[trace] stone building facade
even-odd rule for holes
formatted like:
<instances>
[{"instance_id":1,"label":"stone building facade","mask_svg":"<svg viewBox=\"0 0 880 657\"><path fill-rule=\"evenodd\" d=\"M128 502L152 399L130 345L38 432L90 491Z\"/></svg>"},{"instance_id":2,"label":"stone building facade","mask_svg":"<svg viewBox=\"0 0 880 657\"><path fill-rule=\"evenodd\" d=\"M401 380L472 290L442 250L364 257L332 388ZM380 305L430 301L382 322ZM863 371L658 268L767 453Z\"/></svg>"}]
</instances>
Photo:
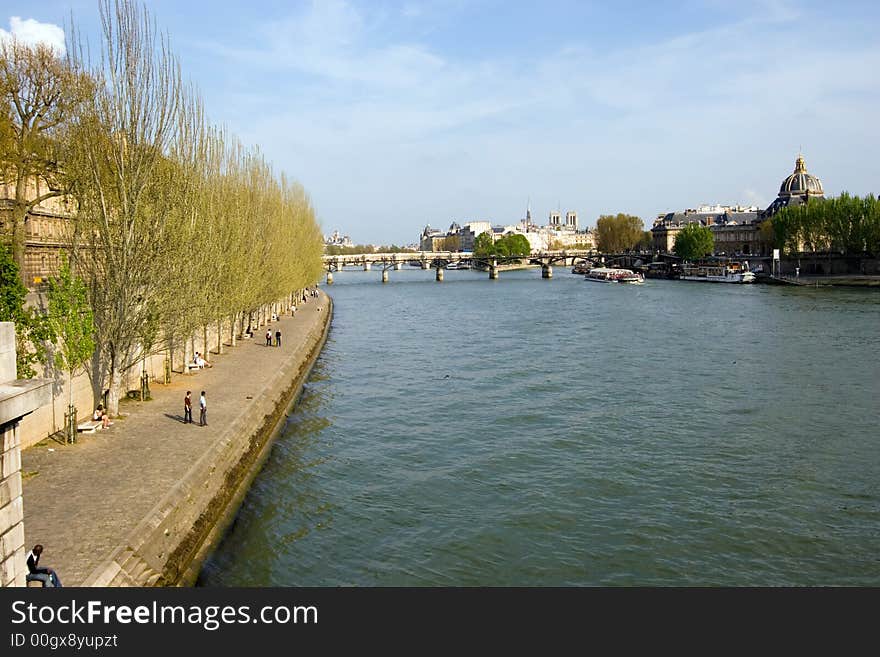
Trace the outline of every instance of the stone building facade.
<instances>
[{"instance_id":1,"label":"stone building facade","mask_svg":"<svg viewBox=\"0 0 880 657\"><path fill-rule=\"evenodd\" d=\"M782 181L777 198L762 212L755 207L707 206L658 216L651 230L654 250L661 253L672 253L676 234L688 224L697 222L710 228L714 236L714 254L732 256L745 255L770 256L772 252L771 236L762 227L763 222L785 207L809 202L814 199L825 198L821 180L807 172L804 159L800 154L796 161L794 171Z\"/></svg>"},{"instance_id":2,"label":"stone building facade","mask_svg":"<svg viewBox=\"0 0 880 657\"><path fill-rule=\"evenodd\" d=\"M29 287L37 286L56 274L60 266L60 256L66 245L74 210L73 200L66 196L56 196L43 201L31 209L25 217L25 247L24 280ZM9 244L12 237L12 226L15 185L10 183L0 183L0 239ZM49 191L43 180L30 182L27 189L28 198L35 198Z\"/></svg>"}]
</instances>

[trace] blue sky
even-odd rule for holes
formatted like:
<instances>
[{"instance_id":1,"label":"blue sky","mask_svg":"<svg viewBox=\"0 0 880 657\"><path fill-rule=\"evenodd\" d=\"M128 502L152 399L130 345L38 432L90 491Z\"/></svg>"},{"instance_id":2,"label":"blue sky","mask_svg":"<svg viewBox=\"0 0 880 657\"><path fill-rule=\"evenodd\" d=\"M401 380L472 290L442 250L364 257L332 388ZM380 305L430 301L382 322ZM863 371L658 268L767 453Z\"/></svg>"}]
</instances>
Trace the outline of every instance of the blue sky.
<instances>
[{"instance_id":1,"label":"blue sky","mask_svg":"<svg viewBox=\"0 0 880 657\"><path fill-rule=\"evenodd\" d=\"M484 220L510 224L521 218L530 199L533 217L545 222L550 209L577 210L582 225L593 225L600 214L622 212L640 215L648 227L658 213L709 203L768 205L802 149L809 171L822 179L827 194L879 192L880 5L873 2L700 1L668 2L521 2L442 0L395 2L260 2L152 0L146 3L160 27L169 33L186 75L201 88L211 120L226 125L247 144L258 144L273 165L301 182L309 192L325 233L338 229L357 242L412 243L426 223L445 228L453 221ZM97 40L98 0L1 1L0 27L11 31L11 16L60 26L72 17L93 42Z\"/></svg>"}]
</instances>

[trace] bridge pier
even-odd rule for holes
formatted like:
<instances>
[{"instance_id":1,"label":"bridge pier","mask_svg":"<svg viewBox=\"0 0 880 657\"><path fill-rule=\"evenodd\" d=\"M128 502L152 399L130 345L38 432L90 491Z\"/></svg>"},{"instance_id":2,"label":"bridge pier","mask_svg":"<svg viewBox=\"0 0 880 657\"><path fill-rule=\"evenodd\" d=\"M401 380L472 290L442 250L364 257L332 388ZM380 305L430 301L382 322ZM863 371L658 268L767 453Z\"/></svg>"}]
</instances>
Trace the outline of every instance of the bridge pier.
<instances>
[{"instance_id":1,"label":"bridge pier","mask_svg":"<svg viewBox=\"0 0 880 657\"><path fill-rule=\"evenodd\" d=\"M496 262L492 262L489 267L489 280L496 280L499 278L499 274Z\"/></svg>"},{"instance_id":2,"label":"bridge pier","mask_svg":"<svg viewBox=\"0 0 880 657\"><path fill-rule=\"evenodd\" d=\"M403 264L404 263L398 262L394 264L394 269L400 271L398 270L402 270Z\"/></svg>"},{"instance_id":3,"label":"bridge pier","mask_svg":"<svg viewBox=\"0 0 880 657\"><path fill-rule=\"evenodd\" d=\"M444 269L440 267L439 267L437 268L436 269L436 281L441 282L444 280Z\"/></svg>"},{"instance_id":4,"label":"bridge pier","mask_svg":"<svg viewBox=\"0 0 880 657\"><path fill-rule=\"evenodd\" d=\"M371 264L373 263L368 262L364 262L364 271L370 271L371 269Z\"/></svg>"},{"instance_id":5,"label":"bridge pier","mask_svg":"<svg viewBox=\"0 0 880 657\"><path fill-rule=\"evenodd\" d=\"M383 269L382 274L382 283L387 283L389 279L389 277L388 270Z\"/></svg>"},{"instance_id":6,"label":"bridge pier","mask_svg":"<svg viewBox=\"0 0 880 657\"><path fill-rule=\"evenodd\" d=\"M553 274L552 270L552 266L548 264L544 264L542 267L542 279L551 279Z\"/></svg>"},{"instance_id":7,"label":"bridge pier","mask_svg":"<svg viewBox=\"0 0 880 657\"><path fill-rule=\"evenodd\" d=\"M429 269L429 263L427 260L423 260L421 263L421 268L422 270L426 270Z\"/></svg>"},{"instance_id":8,"label":"bridge pier","mask_svg":"<svg viewBox=\"0 0 880 657\"><path fill-rule=\"evenodd\" d=\"M328 271L326 279L326 283L329 285L333 285L333 273Z\"/></svg>"}]
</instances>

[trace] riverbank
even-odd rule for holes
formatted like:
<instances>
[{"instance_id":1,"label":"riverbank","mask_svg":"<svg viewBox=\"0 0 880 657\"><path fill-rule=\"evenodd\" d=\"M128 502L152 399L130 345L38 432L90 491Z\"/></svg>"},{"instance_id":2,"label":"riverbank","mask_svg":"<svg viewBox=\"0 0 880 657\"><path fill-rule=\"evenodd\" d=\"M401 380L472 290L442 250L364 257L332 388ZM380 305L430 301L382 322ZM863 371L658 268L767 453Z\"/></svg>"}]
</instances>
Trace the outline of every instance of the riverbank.
<instances>
[{"instance_id":1,"label":"riverbank","mask_svg":"<svg viewBox=\"0 0 880 657\"><path fill-rule=\"evenodd\" d=\"M69 446L46 440L22 452L25 545L44 544L44 563L57 569L65 585L104 586L184 585L195 580L199 565L232 517L243 494L269 450L275 432L296 397L326 339L332 315L331 301L324 293L300 307L295 317L284 317L271 324L271 332L282 330L282 347L266 347L261 328L255 337L212 357L213 367L191 375L177 375L169 385L153 385L151 402L124 402L112 427L91 435L81 435L77 444ZM193 393L195 424L183 424L183 396L188 389ZM198 427L198 397L201 390L207 391L208 427Z\"/></svg>"}]
</instances>

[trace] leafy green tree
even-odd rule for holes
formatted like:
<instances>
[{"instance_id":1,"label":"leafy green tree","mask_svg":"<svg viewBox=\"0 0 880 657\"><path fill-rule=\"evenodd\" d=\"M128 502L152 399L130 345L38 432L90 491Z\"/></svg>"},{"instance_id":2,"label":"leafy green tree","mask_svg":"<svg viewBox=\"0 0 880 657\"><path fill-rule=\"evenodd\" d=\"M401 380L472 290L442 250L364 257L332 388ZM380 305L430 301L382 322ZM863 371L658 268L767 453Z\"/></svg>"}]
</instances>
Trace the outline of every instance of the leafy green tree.
<instances>
[{"instance_id":1,"label":"leafy green tree","mask_svg":"<svg viewBox=\"0 0 880 657\"><path fill-rule=\"evenodd\" d=\"M91 357L95 347L93 314L88 302L88 291L84 282L72 274L69 264L64 259L57 277L50 281L47 297L48 301L48 313L47 320L56 338L55 365L58 370L68 371L68 414L72 419L75 410L72 399L73 379L74 372L85 364ZM68 439L71 443L75 438L76 426L68 425Z\"/></svg>"},{"instance_id":2,"label":"leafy green tree","mask_svg":"<svg viewBox=\"0 0 880 657\"><path fill-rule=\"evenodd\" d=\"M598 251L605 253L614 253L631 250L637 247L644 236L644 223L640 217L619 213L615 215L601 215L597 221L596 234Z\"/></svg>"},{"instance_id":3,"label":"leafy green tree","mask_svg":"<svg viewBox=\"0 0 880 657\"><path fill-rule=\"evenodd\" d=\"M531 251L531 246L527 238L521 234L511 234L504 237L502 240L505 244L506 251L508 256L528 256Z\"/></svg>"},{"instance_id":4,"label":"leafy green tree","mask_svg":"<svg viewBox=\"0 0 880 657\"><path fill-rule=\"evenodd\" d=\"M872 195L862 198L843 192L839 197L828 199L812 199L806 204L785 207L769 220L775 246L791 254L822 251L855 254L880 254L880 202Z\"/></svg>"},{"instance_id":5,"label":"leafy green tree","mask_svg":"<svg viewBox=\"0 0 880 657\"><path fill-rule=\"evenodd\" d=\"M713 252L714 246L714 239L711 229L696 222L687 224L676 236L673 249L676 254L684 260L691 260L703 257Z\"/></svg>"},{"instance_id":6,"label":"leafy green tree","mask_svg":"<svg viewBox=\"0 0 880 657\"><path fill-rule=\"evenodd\" d=\"M495 255L493 236L490 232L484 232L475 238L474 243L474 254L478 256Z\"/></svg>"},{"instance_id":7,"label":"leafy green tree","mask_svg":"<svg viewBox=\"0 0 880 657\"><path fill-rule=\"evenodd\" d=\"M30 378L36 376L35 363L44 363L47 351L46 344L52 337L52 331L44 316L34 309L25 307L27 290L21 280L18 266L15 262L8 247L0 244L0 321L14 322L16 337L17 378Z\"/></svg>"}]
</instances>

